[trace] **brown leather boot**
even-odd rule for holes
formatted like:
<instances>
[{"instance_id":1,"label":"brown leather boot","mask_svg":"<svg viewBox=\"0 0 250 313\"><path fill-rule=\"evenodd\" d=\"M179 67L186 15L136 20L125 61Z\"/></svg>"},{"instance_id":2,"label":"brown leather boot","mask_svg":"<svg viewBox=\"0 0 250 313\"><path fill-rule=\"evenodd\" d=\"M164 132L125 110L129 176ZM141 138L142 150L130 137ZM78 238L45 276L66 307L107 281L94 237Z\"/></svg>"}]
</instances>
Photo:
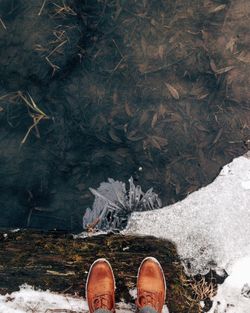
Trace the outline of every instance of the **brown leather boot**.
<instances>
[{"instance_id":1,"label":"brown leather boot","mask_svg":"<svg viewBox=\"0 0 250 313\"><path fill-rule=\"evenodd\" d=\"M105 259L97 259L92 265L89 271L86 286L86 297L89 308L89 312L92 313L98 309L104 309L112 311L110 312L115 312L115 281L113 272L110 263Z\"/></svg>"},{"instance_id":2,"label":"brown leather boot","mask_svg":"<svg viewBox=\"0 0 250 313\"><path fill-rule=\"evenodd\" d=\"M166 290L166 286L164 274L161 266L155 258L149 257L143 260L141 264L138 272L137 283L137 297L136 304L138 309L141 309L146 306L149 306L153 308L159 313L161 313L163 306L165 302Z\"/></svg>"}]
</instances>

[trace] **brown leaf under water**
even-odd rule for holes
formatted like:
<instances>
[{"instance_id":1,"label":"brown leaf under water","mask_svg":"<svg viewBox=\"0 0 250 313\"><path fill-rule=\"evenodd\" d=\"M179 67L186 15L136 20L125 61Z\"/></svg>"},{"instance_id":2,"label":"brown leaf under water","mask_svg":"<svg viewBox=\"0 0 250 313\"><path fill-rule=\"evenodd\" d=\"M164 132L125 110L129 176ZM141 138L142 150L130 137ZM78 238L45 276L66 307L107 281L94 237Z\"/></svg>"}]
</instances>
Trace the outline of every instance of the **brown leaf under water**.
<instances>
[{"instance_id":1,"label":"brown leaf under water","mask_svg":"<svg viewBox=\"0 0 250 313\"><path fill-rule=\"evenodd\" d=\"M129 132L127 135L127 139L131 140L132 141L138 141L144 138L144 136L143 136L136 131L138 130L136 130Z\"/></svg>"},{"instance_id":2,"label":"brown leaf under water","mask_svg":"<svg viewBox=\"0 0 250 313\"><path fill-rule=\"evenodd\" d=\"M114 130L115 129L110 129L109 132L108 132L112 140L113 140L118 143L121 143L122 141L116 134Z\"/></svg>"},{"instance_id":3,"label":"brown leaf under water","mask_svg":"<svg viewBox=\"0 0 250 313\"><path fill-rule=\"evenodd\" d=\"M197 97L198 100L202 100L206 98L209 94L207 93L202 95L201 95Z\"/></svg>"},{"instance_id":4,"label":"brown leaf under water","mask_svg":"<svg viewBox=\"0 0 250 313\"><path fill-rule=\"evenodd\" d=\"M205 132L209 132L209 129L203 126L202 124L196 123L195 126L198 130Z\"/></svg>"},{"instance_id":5,"label":"brown leaf under water","mask_svg":"<svg viewBox=\"0 0 250 313\"><path fill-rule=\"evenodd\" d=\"M171 85L169 83L165 83L165 84L173 98L177 100L179 99L179 94L177 90Z\"/></svg>"},{"instance_id":6,"label":"brown leaf under water","mask_svg":"<svg viewBox=\"0 0 250 313\"><path fill-rule=\"evenodd\" d=\"M147 43L144 37L141 37L141 47L144 55L146 55L147 51Z\"/></svg>"},{"instance_id":7,"label":"brown leaf under water","mask_svg":"<svg viewBox=\"0 0 250 313\"><path fill-rule=\"evenodd\" d=\"M158 114L160 117L164 117L167 111L166 107L162 104L161 103L158 110Z\"/></svg>"},{"instance_id":8,"label":"brown leaf under water","mask_svg":"<svg viewBox=\"0 0 250 313\"><path fill-rule=\"evenodd\" d=\"M236 58L240 61L244 63L250 63L250 52L246 52L242 51Z\"/></svg>"},{"instance_id":9,"label":"brown leaf under water","mask_svg":"<svg viewBox=\"0 0 250 313\"><path fill-rule=\"evenodd\" d=\"M149 111L143 111L143 112L140 118L139 123L140 126L144 124L149 118Z\"/></svg>"},{"instance_id":10,"label":"brown leaf under water","mask_svg":"<svg viewBox=\"0 0 250 313\"><path fill-rule=\"evenodd\" d=\"M158 118L158 112L156 112L153 116L151 124L151 127L154 128L157 122Z\"/></svg>"},{"instance_id":11,"label":"brown leaf under water","mask_svg":"<svg viewBox=\"0 0 250 313\"><path fill-rule=\"evenodd\" d=\"M121 157L126 158L124 157L129 157L129 150L125 148L120 148L116 150L116 154L120 156Z\"/></svg>"},{"instance_id":12,"label":"brown leaf under water","mask_svg":"<svg viewBox=\"0 0 250 313\"><path fill-rule=\"evenodd\" d=\"M168 140L165 138L157 136L148 136L147 139L147 143L152 146L159 150L162 150L163 146L164 147L168 144Z\"/></svg>"},{"instance_id":13,"label":"brown leaf under water","mask_svg":"<svg viewBox=\"0 0 250 313\"><path fill-rule=\"evenodd\" d=\"M172 122L182 122L183 121L183 117L178 113L177 112L173 112L171 113L170 114L170 118Z\"/></svg>"},{"instance_id":14,"label":"brown leaf under water","mask_svg":"<svg viewBox=\"0 0 250 313\"><path fill-rule=\"evenodd\" d=\"M216 7L209 10L209 13L216 13L225 9L227 7L225 6L227 5L224 4L220 5Z\"/></svg>"},{"instance_id":15,"label":"brown leaf under water","mask_svg":"<svg viewBox=\"0 0 250 313\"><path fill-rule=\"evenodd\" d=\"M158 52L159 56L161 59L162 60L164 56L164 46L162 45L161 44L158 48Z\"/></svg>"},{"instance_id":16,"label":"brown leaf under water","mask_svg":"<svg viewBox=\"0 0 250 313\"><path fill-rule=\"evenodd\" d=\"M216 71L216 74L222 74L227 72L235 68L235 66L227 66L229 67L222 68Z\"/></svg>"},{"instance_id":17,"label":"brown leaf under water","mask_svg":"<svg viewBox=\"0 0 250 313\"><path fill-rule=\"evenodd\" d=\"M234 47L236 43L236 39L232 37L232 39L231 37L229 41L226 45L226 49L231 51L232 53L234 51Z\"/></svg>"},{"instance_id":18,"label":"brown leaf under water","mask_svg":"<svg viewBox=\"0 0 250 313\"><path fill-rule=\"evenodd\" d=\"M229 66L219 69L217 67L214 61L215 60L211 60L210 62L210 66L212 70L214 73L219 75L227 72L235 68L235 66Z\"/></svg>"},{"instance_id":19,"label":"brown leaf under water","mask_svg":"<svg viewBox=\"0 0 250 313\"><path fill-rule=\"evenodd\" d=\"M125 108L126 114L130 117L134 116L133 115L133 113L127 101L125 103Z\"/></svg>"},{"instance_id":20,"label":"brown leaf under water","mask_svg":"<svg viewBox=\"0 0 250 313\"><path fill-rule=\"evenodd\" d=\"M168 140L166 138L157 136L153 136L154 139L158 141L158 143L162 146L166 146L168 144Z\"/></svg>"},{"instance_id":21,"label":"brown leaf under water","mask_svg":"<svg viewBox=\"0 0 250 313\"><path fill-rule=\"evenodd\" d=\"M210 62L210 66L212 70L212 71L216 73L217 71L217 67L213 59L212 58Z\"/></svg>"},{"instance_id":22,"label":"brown leaf under water","mask_svg":"<svg viewBox=\"0 0 250 313\"><path fill-rule=\"evenodd\" d=\"M114 92L112 98L114 104L118 104L118 93L116 92Z\"/></svg>"}]
</instances>

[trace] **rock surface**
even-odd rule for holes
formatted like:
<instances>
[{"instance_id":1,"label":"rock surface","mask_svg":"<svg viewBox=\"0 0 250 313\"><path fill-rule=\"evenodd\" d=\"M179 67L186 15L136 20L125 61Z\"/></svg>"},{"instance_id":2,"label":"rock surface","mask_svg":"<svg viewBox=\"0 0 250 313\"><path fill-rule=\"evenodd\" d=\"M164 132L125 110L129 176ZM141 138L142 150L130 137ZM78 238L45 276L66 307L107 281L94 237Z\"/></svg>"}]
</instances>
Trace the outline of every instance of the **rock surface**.
<instances>
[{"instance_id":1,"label":"rock surface","mask_svg":"<svg viewBox=\"0 0 250 313\"><path fill-rule=\"evenodd\" d=\"M171 313L199 313L198 301L192 299L192 289L185 282L186 277L180 261L177 255L175 247L171 242L151 237L145 237L125 236L112 234L73 239L70 235L58 232L48 233L29 231L0 233L0 293L4 294L18 290L20 285L26 283L37 288L68 294L72 294L84 297L85 293L85 284L89 268L93 261L101 257L105 257L111 262L116 279L116 302L125 301L133 306L134 300L130 292L136 288L136 277L139 265L145 256L154 256L159 260L163 267L167 283L167 305Z\"/></svg>"}]
</instances>

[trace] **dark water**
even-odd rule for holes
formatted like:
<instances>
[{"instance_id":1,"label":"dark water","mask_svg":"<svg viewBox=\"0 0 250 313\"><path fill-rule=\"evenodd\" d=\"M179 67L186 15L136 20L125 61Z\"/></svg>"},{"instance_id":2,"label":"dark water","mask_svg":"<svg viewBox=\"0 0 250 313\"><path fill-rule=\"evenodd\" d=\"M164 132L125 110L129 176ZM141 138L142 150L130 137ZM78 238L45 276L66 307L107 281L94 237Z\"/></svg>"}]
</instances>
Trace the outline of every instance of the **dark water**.
<instances>
[{"instance_id":1,"label":"dark water","mask_svg":"<svg viewBox=\"0 0 250 313\"><path fill-rule=\"evenodd\" d=\"M229 1L117 0L77 0L34 1L26 0L0 0L0 76L0 227L60 228L77 231L81 229L82 215L94 200L88 188L96 188L109 177L126 182L131 175L143 189L153 187L166 205L181 199L214 179L223 165L249 148L249 75L249 65L244 53L250 43L243 13ZM241 60L236 58L237 53L242 53Z\"/></svg>"}]
</instances>

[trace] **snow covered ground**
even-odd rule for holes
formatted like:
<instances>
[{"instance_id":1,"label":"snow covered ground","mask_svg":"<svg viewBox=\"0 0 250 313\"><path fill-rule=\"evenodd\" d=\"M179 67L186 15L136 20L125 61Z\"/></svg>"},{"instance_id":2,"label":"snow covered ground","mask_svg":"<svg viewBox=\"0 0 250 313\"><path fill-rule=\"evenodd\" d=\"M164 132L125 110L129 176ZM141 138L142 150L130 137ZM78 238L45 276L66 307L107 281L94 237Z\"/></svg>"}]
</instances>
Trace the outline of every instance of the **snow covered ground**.
<instances>
[{"instance_id":1,"label":"snow covered ground","mask_svg":"<svg viewBox=\"0 0 250 313\"><path fill-rule=\"evenodd\" d=\"M126 234L151 235L171 240L176 243L178 251L186 267L187 272L191 274L201 273L205 274L211 267L219 272L225 270L229 275L222 285L220 285L212 307L209 313L250 313L250 307L250 152L246 155L238 158L224 167L220 174L213 183L193 193L182 201L170 206L158 210L132 214L128 226L124 232ZM40 313L50 313L54 312L61 313L87 313L87 305L84 299L57 294L45 291L35 291L31 286L22 286L20 291L0 297L0 313L25 313L29 312ZM117 313L127 313L135 311L133 305L117 303ZM164 313L169 312L165 306Z\"/></svg>"},{"instance_id":2,"label":"snow covered ground","mask_svg":"<svg viewBox=\"0 0 250 313\"><path fill-rule=\"evenodd\" d=\"M23 285L20 287L20 291L5 295L6 296L0 296L0 312L3 313L88 313L88 307L86 301L79 297L67 296L62 294L58 294L47 291L36 290L32 287L27 285ZM131 313L136 311L133 304L128 304L121 302L116 304L116 313ZM169 313L166 305L163 310L163 313Z\"/></svg>"},{"instance_id":3,"label":"snow covered ground","mask_svg":"<svg viewBox=\"0 0 250 313\"><path fill-rule=\"evenodd\" d=\"M133 213L124 234L150 235L171 240L176 243L178 251L186 267L187 272L191 274L207 273L211 267L219 272L223 269L230 275L219 288L211 313L250 313L250 308L250 152L244 156L234 159L232 163L226 165L213 183L193 193L182 201L170 206L158 210L140 213Z\"/></svg>"},{"instance_id":4,"label":"snow covered ground","mask_svg":"<svg viewBox=\"0 0 250 313\"><path fill-rule=\"evenodd\" d=\"M241 258L234 264L230 270L231 274L220 287L216 296L214 300L213 306L210 312L219 313L223 312L224 313L250 313L250 256L244 257L246 258Z\"/></svg>"},{"instance_id":5,"label":"snow covered ground","mask_svg":"<svg viewBox=\"0 0 250 313\"><path fill-rule=\"evenodd\" d=\"M52 293L48 291L35 290L31 287L27 285L20 286L20 291L11 293L4 296L0 296L0 313L25 313L29 312L40 313L47 313L58 312L63 309L61 312L73 312L78 313L87 312L87 305L82 299L78 298L70 297L63 295Z\"/></svg>"}]
</instances>

